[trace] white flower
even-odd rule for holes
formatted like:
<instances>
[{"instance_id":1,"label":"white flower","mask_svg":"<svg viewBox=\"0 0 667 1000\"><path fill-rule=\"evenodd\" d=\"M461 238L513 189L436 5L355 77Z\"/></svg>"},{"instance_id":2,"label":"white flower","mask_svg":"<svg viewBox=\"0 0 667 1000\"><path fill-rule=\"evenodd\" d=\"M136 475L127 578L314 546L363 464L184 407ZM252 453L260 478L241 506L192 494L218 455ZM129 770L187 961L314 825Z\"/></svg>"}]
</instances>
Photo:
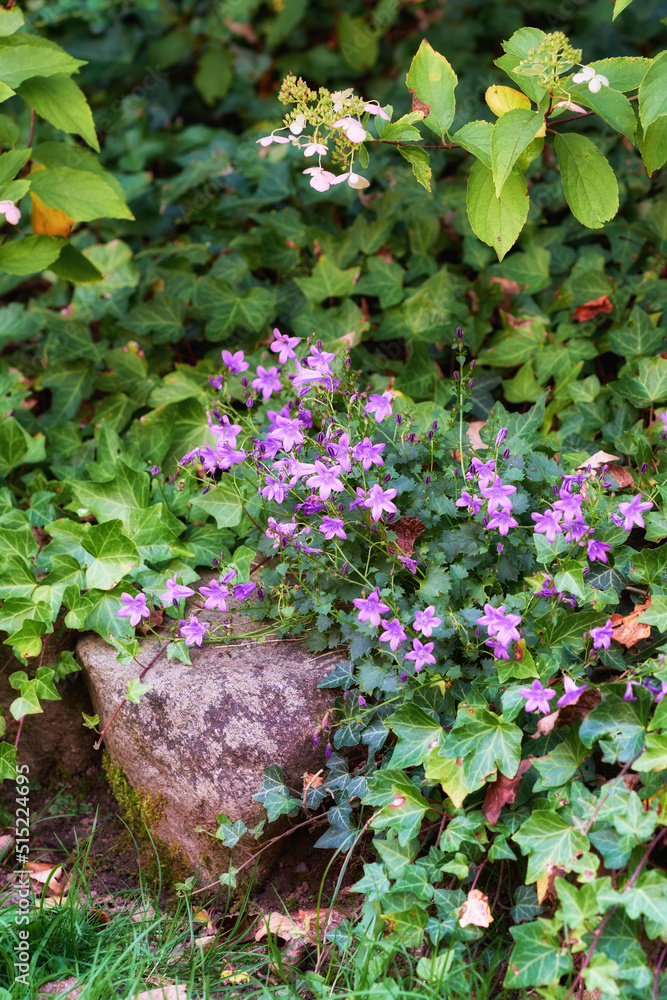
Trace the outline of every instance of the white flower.
<instances>
[{"instance_id":1,"label":"white flower","mask_svg":"<svg viewBox=\"0 0 667 1000\"><path fill-rule=\"evenodd\" d=\"M299 135L303 130L305 126L305 116L302 112L296 116L294 121L288 126L293 135Z\"/></svg>"},{"instance_id":2,"label":"white flower","mask_svg":"<svg viewBox=\"0 0 667 1000\"><path fill-rule=\"evenodd\" d=\"M353 88L349 88L345 90L333 93L331 97L333 104L333 108L335 112L340 113L345 105L348 103L348 98L353 94Z\"/></svg>"},{"instance_id":3,"label":"white flower","mask_svg":"<svg viewBox=\"0 0 667 1000\"><path fill-rule=\"evenodd\" d=\"M331 185L337 183L338 179L335 175L321 167L310 167L303 171L304 174L311 175L310 180L310 186L320 192L324 192L328 190Z\"/></svg>"},{"instance_id":4,"label":"white flower","mask_svg":"<svg viewBox=\"0 0 667 1000\"><path fill-rule=\"evenodd\" d=\"M370 182L365 178L351 171L350 171L335 178L334 183L338 184L346 180L350 187L358 190L368 187Z\"/></svg>"},{"instance_id":5,"label":"white flower","mask_svg":"<svg viewBox=\"0 0 667 1000\"><path fill-rule=\"evenodd\" d=\"M272 134L271 135L263 137L255 141L264 147L271 145L272 143L285 144L290 142L292 140L288 137L284 137Z\"/></svg>"},{"instance_id":6,"label":"white flower","mask_svg":"<svg viewBox=\"0 0 667 1000\"><path fill-rule=\"evenodd\" d=\"M383 120L390 121L390 116L375 102L369 102L364 105L364 111L372 115L379 115Z\"/></svg>"},{"instance_id":7,"label":"white flower","mask_svg":"<svg viewBox=\"0 0 667 1000\"><path fill-rule=\"evenodd\" d=\"M320 142L310 142L304 149L304 156L309 157L315 154L324 155L328 152L328 147L324 144Z\"/></svg>"},{"instance_id":8,"label":"white flower","mask_svg":"<svg viewBox=\"0 0 667 1000\"><path fill-rule=\"evenodd\" d=\"M572 79L574 83L583 83L587 82L589 90L593 93L598 93L603 85L609 87L609 81L604 75L596 73L593 67L589 66L583 66L580 72L574 75Z\"/></svg>"},{"instance_id":9,"label":"white flower","mask_svg":"<svg viewBox=\"0 0 667 1000\"><path fill-rule=\"evenodd\" d=\"M21 214L20 210L15 206L14 202L10 200L0 201L0 214L4 214L8 223L12 225L17 225L20 220Z\"/></svg>"},{"instance_id":10,"label":"white flower","mask_svg":"<svg viewBox=\"0 0 667 1000\"><path fill-rule=\"evenodd\" d=\"M347 137L351 143L360 143L366 140L367 136L366 132L358 121L350 116L340 119L333 123L333 128L340 128L346 133Z\"/></svg>"},{"instance_id":11,"label":"white flower","mask_svg":"<svg viewBox=\"0 0 667 1000\"><path fill-rule=\"evenodd\" d=\"M564 100L558 102L554 105L554 109L556 108L563 107L584 114L586 113L585 109L570 100Z\"/></svg>"}]
</instances>

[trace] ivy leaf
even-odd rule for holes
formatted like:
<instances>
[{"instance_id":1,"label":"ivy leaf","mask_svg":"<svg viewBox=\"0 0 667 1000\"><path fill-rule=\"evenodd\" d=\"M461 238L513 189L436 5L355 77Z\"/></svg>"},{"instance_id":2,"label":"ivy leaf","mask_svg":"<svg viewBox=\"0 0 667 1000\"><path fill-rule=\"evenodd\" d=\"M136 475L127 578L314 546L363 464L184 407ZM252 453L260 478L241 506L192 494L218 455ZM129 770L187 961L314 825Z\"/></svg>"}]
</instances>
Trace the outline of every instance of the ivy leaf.
<instances>
[{"instance_id":1,"label":"ivy leaf","mask_svg":"<svg viewBox=\"0 0 667 1000\"><path fill-rule=\"evenodd\" d=\"M667 359L658 356L650 358L643 358L639 362L637 375L632 376L624 374L611 384L612 390L638 408L647 408L654 403L664 402L667 398Z\"/></svg>"},{"instance_id":2,"label":"ivy leaf","mask_svg":"<svg viewBox=\"0 0 667 1000\"><path fill-rule=\"evenodd\" d=\"M215 342L225 339L227 334L241 328L257 332L263 328L274 312L274 297L269 289L261 287L251 288L241 294L233 291L227 283L217 278L206 276L199 281L195 295L195 302L206 318L206 335L208 340Z\"/></svg>"},{"instance_id":3,"label":"ivy leaf","mask_svg":"<svg viewBox=\"0 0 667 1000\"><path fill-rule=\"evenodd\" d=\"M11 646L16 655L23 659L39 655L42 649L42 636L48 631L46 622L29 619L22 623L19 629L13 632L3 641L5 645Z\"/></svg>"},{"instance_id":4,"label":"ivy leaf","mask_svg":"<svg viewBox=\"0 0 667 1000\"><path fill-rule=\"evenodd\" d=\"M608 616L594 612L580 612L575 614L569 613L564 615L560 620L551 625L545 636L545 640L549 648L566 643L576 649L582 648L584 643L583 635L592 628L604 625L607 620Z\"/></svg>"},{"instance_id":5,"label":"ivy leaf","mask_svg":"<svg viewBox=\"0 0 667 1000\"><path fill-rule=\"evenodd\" d=\"M232 527L238 525L243 515L242 502L237 490L232 489L223 482L220 482L207 493L192 499L192 509L214 517L218 528Z\"/></svg>"},{"instance_id":6,"label":"ivy leaf","mask_svg":"<svg viewBox=\"0 0 667 1000\"><path fill-rule=\"evenodd\" d=\"M442 729L439 723L422 709L412 704L406 704L384 721L386 726L397 734L399 741L392 754L391 763L392 768L401 768L423 763L429 756L430 745L439 739Z\"/></svg>"},{"instance_id":7,"label":"ivy leaf","mask_svg":"<svg viewBox=\"0 0 667 1000\"><path fill-rule=\"evenodd\" d=\"M612 763L617 759L622 763L628 762L644 747L646 740L646 728L651 702L650 693L644 688L637 687L633 689L637 701L623 701L625 684L607 684L602 689L602 701L582 722L579 731L579 737L586 747L592 748L595 742L604 738L605 760Z\"/></svg>"},{"instance_id":8,"label":"ivy leaf","mask_svg":"<svg viewBox=\"0 0 667 1000\"><path fill-rule=\"evenodd\" d=\"M461 807L470 790L466 782L463 770L463 763L460 759L450 758L444 758L440 756L437 748L433 748L430 752L425 774L426 779L430 781L438 781L449 798L457 809Z\"/></svg>"},{"instance_id":9,"label":"ivy leaf","mask_svg":"<svg viewBox=\"0 0 667 1000\"><path fill-rule=\"evenodd\" d=\"M296 278L295 282L309 301L317 304L332 297L346 297L350 295L354 287L355 269L342 270L336 266L331 257L322 255L310 277L306 278Z\"/></svg>"},{"instance_id":10,"label":"ivy leaf","mask_svg":"<svg viewBox=\"0 0 667 1000\"><path fill-rule=\"evenodd\" d=\"M285 784L282 769L274 764L264 769L262 787L260 791L253 796L253 800L262 803L267 812L269 822L272 822L283 814L295 815L301 805L301 801L291 796L290 792Z\"/></svg>"},{"instance_id":11,"label":"ivy leaf","mask_svg":"<svg viewBox=\"0 0 667 1000\"><path fill-rule=\"evenodd\" d=\"M491 150L492 170L496 196L500 197L504 185L521 154L530 144L543 124L543 116L536 112L520 108L516 108L502 115L494 125L491 142Z\"/></svg>"},{"instance_id":12,"label":"ivy leaf","mask_svg":"<svg viewBox=\"0 0 667 1000\"><path fill-rule=\"evenodd\" d=\"M17 748L11 744L4 742L0 742L0 782L6 779L13 780L17 777L16 762Z\"/></svg>"},{"instance_id":13,"label":"ivy leaf","mask_svg":"<svg viewBox=\"0 0 667 1000\"><path fill-rule=\"evenodd\" d=\"M504 984L510 988L552 985L557 984L562 976L572 970L572 959L570 953L564 949L556 928L550 920L540 919L533 922L509 928L515 943L510 958Z\"/></svg>"},{"instance_id":14,"label":"ivy leaf","mask_svg":"<svg viewBox=\"0 0 667 1000\"><path fill-rule=\"evenodd\" d=\"M416 838L403 845L396 839L382 839L375 837L372 843L383 861L387 871L391 873L392 877L400 877L416 856L420 847L419 840Z\"/></svg>"},{"instance_id":15,"label":"ivy leaf","mask_svg":"<svg viewBox=\"0 0 667 1000\"><path fill-rule=\"evenodd\" d=\"M130 530L131 518L148 506L150 497L150 481L147 473L138 472L127 465L124 460L120 459L115 463L112 481L99 483L78 481L71 484L74 500L68 505L67 510L84 509L91 512L100 524L114 520L120 520L126 530Z\"/></svg>"},{"instance_id":16,"label":"ivy leaf","mask_svg":"<svg viewBox=\"0 0 667 1000\"><path fill-rule=\"evenodd\" d=\"M247 831L246 826L241 819L233 823L223 812L216 817L216 821L219 825L215 835L217 839L221 840L224 846L231 849L236 846L239 841Z\"/></svg>"},{"instance_id":17,"label":"ivy leaf","mask_svg":"<svg viewBox=\"0 0 667 1000\"><path fill-rule=\"evenodd\" d=\"M632 889L622 892L619 896L619 901L624 907L629 917L635 919L643 915L665 929L667 922L667 879L662 871L652 870L642 873Z\"/></svg>"},{"instance_id":18,"label":"ivy leaf","mask_svg":"<svg viewBox=\"0 0 667 1000\"><path fill-rule=\"evenodd\" d=\"M38 714L43 712L36 690L37 684L36 680L31 680L21 685L20 694L10 705L10 712L15 719L20 719L27 715L34 714Z\"/></svg>"},{"instance_id":19,"label":"ivy leaf","mask_svg":"<svg viewBox=\"0 0 667 1000\"><path fill-rule=\"evenodd\" d=\"M132 703L138 703L143 695L152 689L150 685L143 684L138 678L132 678L128 683L125 698Z\"/></svg>"},{"instance_id":20,"label":"ivy leaf","mask_svg":"<svg viewBox=\"0 0 667 1000\"><path fill-rule=\"evenodd\" d=\"M547 865L558 865L570 872L576 851L585 851L589 848L588 839L558 814L549 810L537 809L513 836L513 840L519 844L523 854L529 856L526 880L527 884L547 876L548 872Z\"/></svg>"},{"instance_id":21,"label":"ivy leaf","mask_svg":"<svg viewBox=\"0 0 667 1000\"><path fill-rule=\"evenodd\" d=\"M153 343L161 344L178 340L184 336L184 328L183 323L186 310L185 303L180 299L163 291L155 295L150 301L141 303L138 307L128 313L122 324L139 336L153 335Z\"/></svg>"},{"instance_id":22,"label":"ivy leaf","mask_svg":"<svg viewBox=\"0 0 667 1000\"><path fill-rule=\"evenodd\" d=\"M509 779L515 776L520 762L522 733L518 727L485 709L463 705L459 709L456 723L440 750L440 755L449 758L462 758L465 782L471 791L483 785L486 778L498 769Z\"/></svg>"},{"instance_id":23,"label":"ivy leaf","mask_svg":"<svg viewBox=\"0 0 667 1000\"><path fill-rule=\"evenodd\" d=\"M617 214L619 203L618 186L614 172L606 158L589 139L576 133L556 134L555 144L565 196L572 213L581 223L589 228L598 229Z\"/></svg>"},{"instance_id":24,"label":"ivy leaf","mask_svg":"<svg viewBox=\"0 0 667 1000\"><path fill-rule=\"evenodd\" d=\"M646 311L639 306L635 305L632 310L629 318L619 329L610 331L609 336L610 347L615 353L625 357L630 357L638 355L651 355L661 347L664 331L654 325Z\"/></svg>"},{"instance_id":25,"label":"ivy leaf","mask_svg":"<svg viewBox=\"0 0 667 1000\"><path fill-rule=\"evenodd\" d=\"M135 544L124 532L122 522L118 520L111 520L99 525L90 525L82 537L83 548L93 556L93 562L87 567L86 574L88 587L103 590L112 590L140 561L140 556Z\"/></svg>"},{"instance_id":26,"label":"ivy leaf","mask_svg":"<svg viewBox=\"0 0 667 1000\"><path fill-rule=\"evenodd\" d=\"M407 87L413 95L413 110L422 110L426 115L424 124L444 142L446 134L453 121L455 112L455 89L457 82L457 77L447 59L432 48L427 40L423 39L409 69L406 80Z\"/></svg>"},{"instance_id":27,"label":"ivy leaf","mask_svg":"<svg viewBox=\"0 0 667 1000\"><path fill-rule=\"evenodd\" d=\"M500 197L496 195L493 172L478 160L472 166L468 180L466 200L468 216L473 231L478 238L495 249L500 261L516 241L527 218L529 202L525 177L516 169L511 172L505 181Z\"/></svg>"}]
</instances>

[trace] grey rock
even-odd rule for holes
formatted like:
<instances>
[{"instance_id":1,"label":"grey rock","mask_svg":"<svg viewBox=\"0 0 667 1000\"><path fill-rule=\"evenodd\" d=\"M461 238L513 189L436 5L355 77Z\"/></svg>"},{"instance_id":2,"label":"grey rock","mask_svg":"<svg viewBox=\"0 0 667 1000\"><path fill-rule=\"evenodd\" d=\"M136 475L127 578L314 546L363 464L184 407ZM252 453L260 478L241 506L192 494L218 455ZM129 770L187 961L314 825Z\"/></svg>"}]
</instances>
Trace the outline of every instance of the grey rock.
<instances>
[{"instance_id":1,"label":"grey rock","mask_svg":"<svg viewBox=\"0 0 667 1000\"><path fill-rule=\"evenodd\" d=\"M241 614L198 613L198 617L226 627L228 638L218 643L191 648L192 666L161 657L143 679L152 688L136 703L125 704L111 725L103 743L113 765L120 768L138 796L157 804L151 832L168 846L179 849L206 878L217 877L231 862L237 866L258 843L247 834L231 853L210 835L217 829L216 814L225 813L232 822L242 820L250 830L266 815L262 805L252 799L261 787L264 767L277 763L283 770L287 785L300 797L304 772L314 773L324 766L324 745L315 748L311 733L333 707L333 694L316 686L342 655L338 652L317 655L307 652L300 641L275 638L239 638L257 630L259 625ZM141 671L136 663L125 666L117 662L115 650L96 635L79 640L77 652L101 727L105 726L127 690L127 683ZM145 666L158 651L158 642L144 640L138 660ZM272 851L263 852L256 879L263 880L272 868ZM278 821L268 826L263 841L286 827ZM198 825L210 833L196 833Z\"/></svg>"}]
</instances>

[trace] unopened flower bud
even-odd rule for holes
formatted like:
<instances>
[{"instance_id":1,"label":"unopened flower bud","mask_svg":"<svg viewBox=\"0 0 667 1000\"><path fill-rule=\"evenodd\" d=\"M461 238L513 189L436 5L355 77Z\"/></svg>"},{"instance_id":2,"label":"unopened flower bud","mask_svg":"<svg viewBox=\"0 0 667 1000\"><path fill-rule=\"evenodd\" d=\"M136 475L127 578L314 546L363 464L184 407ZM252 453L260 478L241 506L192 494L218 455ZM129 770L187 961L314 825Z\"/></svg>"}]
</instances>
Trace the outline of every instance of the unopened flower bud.
<instances>
[{"instance_id":1,"label":"unopened flower bud","mask_svg":"<svg viewBox=\"0 0 667 1000\"><path fill-rule=\"evenodd\" d=\"M433 440L434 434L433 430L430 430L428 433L428 439L429 441Z\"/></svg>"},{"instance_id":2,"label":"unopened flower bud","mask_svg":"<svg viewBox=\"0 0 667 1000\"><path fill-rule=\"evenodd\" d=\"M390 473L386 473L383 479L384 484L390 481L391 479L391 475Z\"/></svg>"},{"instance_id":3,"label":"unopened flower bud","mask_svg":"<svg viewBox=\"0 0 667 1000\"><path fill-rule=\"evenodd\" d=\"M219 565L219 561L216 557L212 557L212 559L211 561L213 566L217 568Z\"/></svg>"},{"instance_id":4,"label":"unopened flower bud","mask_svg":"<svg viewBox=\"0 0 667 1000\"><path fill-rule=\"evenodd\" d=\"M351 367L351 360L349 356L345 359L345 367L348 371Z\"/></svg>"},{"instance_id":5,"label":"unopened flower bud","mask_svg":"<svg viewBox=\"0 0 667 1000\"><path fill-rule=\"evenodd\" d=\"M408 435L408 439L409 443L414 443L416 439L416 434L413 432Z\"/></svg>"},{"instance_id":6,"label":"unopened flower bud","mask_svg":"<svg viewBox=\"0 0 667 1000\"><path fill-rule=\"evenodd\" d=\"M317 436L317 444L322 445L324 441L324 434L323 432L319 432Z\"/></svg>"},{"instance_id":7,"label":"unopened flower bud","mask_svg":"<svg viewBox=\"0 0 667 1000\"><path fill-rule=\"evenodd\" d=\"M341 503L338 505L338 509L340 513L343 513L345 508L343 503Z\"/></svg>"},{"instance_id":8,"label":"unopened flower bud","mask_svg":"<svg viewBox=\"0 0 667 1000\"><path fill-rule=\"evenodd\" d=\"M403 672L399 677L399 681L403 682L407 680L409 675L407 673Z\"/></svg>"},{"instance_id":9,"label":"unopened flower bud","mask_svg":"<svg viewBox=\"0 0 667 1000\"><path fill-rule=\"evenodd\" d=\"M156 477L159 473L159 468L157 465L153 465L151 469L151 474Z\"/></svg>"},{"instance_id":10,"label":"unopened flower bud","mask_svg":"<svg viewBox=\"0 0 667 1000\"><path fill-rule=\"evenodd\" d=\"M358 703L360 707L365 707L367 703L365 698L361 695L359 695L358 699Z\"/></svg>"},{"instance_id":11,"label":"unopened flower bud","mask_svg":"<svg viewBox=\"0 0 667 1000\"><path fill-rule=\"evenodd\" d=\"M461 327L457 327L456 330L456 336L459 341L463 340L464 334L464 333Z\"/></svg>"},{"instance_id":12,"label":"unopened flower bud","mask_svg":"<svg viewBox=\"0 0 667 1000\"><path fill-rule=\"evenodd\" d=\"M457 468L455 468L454 471L454 477L458 479L460 474L460 470Z\"/></svg>"},{"instance_id":13,"label":"unopened flower bud","mask_svg":"<svg viewBox=\"0 0 667 1000\"><path fill-rule=\"evenodd\" d=\"M497 553L501 555L504 551L504 547L502 543L498 543L497 546Z\"/></svg>"},{"instance_id":14,"label":"unopened flower bud","mask_svg":"<svg viewBox=\"0 0 667 1000\"><path fill-rule=\"evenodd\" d=\"M242 376L241 383L244 389L248 387L248 380L246 376Z\"/></svg>"},{"instance_id":15,"label":"unopened flower bud","mask_svg":"<svg viewBox=\"0 0 667 1000\"><path fill-rule=\"evenodd\" d=\"M476 364L476 359L472 359L470 362L470 370L472 371L474 368Z\"/></svg>"},{"instance_id":16,"label":"unopened flower bud","mask_svg":"<svg viewBox=\"0 0 667 1000\"><path fill-rule=\"evenodd\" d=\"M319 339L318 338L316 345L318 350L321 351L322 351L323 347L322 341Z\"/></svg>"},{"instance_id":17,"label":"unopened flower bud","mask_svg":"<svg viewBox=\"0 0 667 1000\"><path fill-rule=\"evenodd\" d=\"M400 426L402 422L402 415L399 413L397 413L396 416L396 424Z\"/></svg>"},{"instance_id":18,"label":"unopened flower bud","mask_svg":"<svg viewBox=\"0 0 667 1000\"><path fill-rule=\"evenodd\" d=\"M486 529L488 526L489 521L488 517L484 516L482 520L483 525Z\"/></svg>"},{"instance_id":19,"label":"unopened flower bud","mask_svg":"<svg viewBox=\"0 0 667 1000\"><path fill-rule=\"evenodd\" d=\"M478 638L481 637L482 632L481 629L482 628L476 628L475 632L475 636Z\"/></svg>"},{"instance_id":20,"label":"unopened flower bud","mask_svg":"<svg viewBox=\"0 0 667 1000\"><path fill-rule=\"evenodd\" d=\"M468 382L468 389L471 390L473 389L474 384L474 380L470 379Z\"/></svg>"},{"instance_id":21,"label":"unopened flower bud","mask_svg":"<svg viewBox=\"0 0 667 1000\"><path fill-rule=\"evenodd\" d=\"M510 452L509 448L506 448L503 453L503 459L506 460L510 457Z\"/></svg>"},{"instance_id":22,"label":"unopened flower bud","mask_svg":"<svg viewBox=\"0 0 667 1000\"><path fill-rule=\"evenodd\" d=\"M646 472L648 467L648 463L644 462L641 467L640 474L643 476Z\"/></svg>"},{"instance_id":23,"label":"unopened flower bud","mask_svg":"<svg viewBox=\"0 0 667 1000\"><path fill-rule=\"evenodd\" d=\"M292 411L294 406L294 403L291 399L287 404L288 409L290 412Z\"/></svg>"},{"instance_id":24,"label":"unopened flower bud","mask_svg":"<svg viewBox=\"0 0 667 1000\"><path fill-rule=\"evenodd\" d=\"M263 588L259 587L257 590L257 598L261 601L264 597L264 592Z\"/></svg>"},{"instance_id":25,"label":"unopened flower bud","mask_svg":"<svg viewBox=\"0 0 667 1000\"><path fill-rule=\"evenodd\" d=\"M348 698L349 694L349 689L345 689L343 693L343 698L346 699Z\"/></svg>"},{"instance_id":26,"label":"unopened flower bud","mask_svg":"<svg viewBox=\"0 0 667 1000\"><path fill-rule=\"evenodd\" d=\"M349 562L346 561L343 566L341 570L341 575L346 576L349 569Z\"/></svg>"},{"instance_id":27,"label":"unopened flower bud","mask_svg":"<svg viewBox=\"0 0 667 1000\"><path fill-rule=\"evenodd\" d=\"M507 436L508 428L502 427L498 433L495 444L496 448L500 446Z\"/></svg>"},{"instance_id":28,"label":"unopened flower bud","mask_svg":"<svg viewBox=\"0 0 667 1000\"><path fill-rule=\"evenodd\" d=\"M329 760L332 754L332 748L330 743L328 743L325 750L325 757L328 761Z\"/></svg>"},{"instance_id":29,"label":"unopened flower bud","mask_svg":"<svg viewBox=\"0 0 667 1000\"><path fill-rule=\"evenodd\" d=\"M435 420L432 423L432 428L435 432L438 428L438 422L439 421Z\"/></svg>"},{"instance_id":30,"label":"unopened flower bud","mask_svg":"<svg viewBox=\"0 0 667 1000\"><path fill-rule=\"evenodd\" d=\"M254 403L254 401L252 397L251 397L246 400L246 406L249 410L253 407Z\"/></svg>"},{"instance_id":31,"label":"unopened flower bud","mask_svg":"<svg viewBox=\"0 0 667 1000\"><path fill-rule=\"evenodd\" d=\"M431 477L430 475L426 475L425 480L425 486L427 487L429 486L431 481Z\"/></svg>"},{"instance_id":32,"label":"unopened flower bud","mask_svg":"<svg viewBox=\"0 0 667 1000\"><path fill-rule=\"evenodd\" d=\"M315 729L312 736L313 742L315 746L319 746L319 729Z\"/></svg>"},{"instance_id":33,"label":"unopened flower bud","mask_svg":"<svg viewBox=\"0 0 667 1000\"><path fill-rule=\"evenodd\" d=\"M459 372L457 371L455 371L453 375L454 381L458 382L460 378Z\"/></svg>"}]
</instances>

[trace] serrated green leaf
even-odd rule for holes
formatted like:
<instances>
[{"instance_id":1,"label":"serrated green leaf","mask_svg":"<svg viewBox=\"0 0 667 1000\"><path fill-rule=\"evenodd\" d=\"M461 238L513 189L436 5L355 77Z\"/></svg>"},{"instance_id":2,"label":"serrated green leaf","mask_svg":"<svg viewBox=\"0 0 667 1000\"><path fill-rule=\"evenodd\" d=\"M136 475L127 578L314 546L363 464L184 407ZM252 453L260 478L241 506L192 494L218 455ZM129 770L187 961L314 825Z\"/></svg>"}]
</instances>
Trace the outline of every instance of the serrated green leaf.
<instances>
[{"instance_id":1,"label":"serrated green leaf","mask_svg":"<svg viewBox=\"0 0 667 1000\"><path fill-rule=\"evenodd\" d=\"M441 756L448 758L462 758L465 781L470 791L481 787L487 778L498 769L507 777L512 778L517 772L521 754L521 732L518 727L485 709L463 705L459 710L456 722L440 750Z\"/></svg>"},{"instance_id":2,"label":"serrated green leaf","mask_svg":"<svg viewBox=\"0 0 667 1000\"><path fill-rule=\"evenodd\" d=\"M639 114L644 130L661 116L667 113L667 52L663 51L654 59L644 76L639 87L638 99Z\"/></svg>"},{"instance_id":3,"label":"serrated green leaf","mask_svg":"<svg viewBox=\"0 0 667 1000\"><path fill-rule=\"evenodd\" d=\"M548 874L547 865L559 865L570 871L575 858L575 852L586 851L589 847L587 838L557 813L542 809L536 809L531 816L513 836L513 840L519 844L523 854L529 856L526 880L527 884L534 882Z\"/></svg>"},{"instance_id":4,"label":"serrated green leaf","mask_svg":"<svg viewBox=\"0 0 667 1000\"><path fill-rule=\"evenodd\" d=\"M430 164L430 158L428 152L421 147L399 146L398 150L401 156L411 164L414 177L427 191L431 192L431 184L432 170Z\"/></svg>"},{"instance_id":5,"label":"serrated green leaf","mask_svg":"<svg viewBox=\"0 0 667 1000\"><path fill-rule=\"evenodd\" d=\"M77 170L68 166L58 165L33 172L30 177L31 188L48 207L59 209L65 212L75 221L93 221L100 218L135 219L124 200L120 197L113 186L107 182L106 175L101 175L85 170Z\"/></svg>"},{"instance_id":6,"label":"serrated green leaf","mask_svg":"<svg viewBox=\"0 0 667 1000\"><path fill-rule=\"evenodd\" d=\"M510 173L505 182L500 197L496 195L492 171L479 160L472 165L468 181L466 200L468 216L473 231L478 238L495 249L500 261L516 241L527 218L529 203L525 177L516 169Z\"/></svg>"},{"instance_id":7,"label":"serrated green leaf","mask_svg":"<svg viewBox=\"0 0 667 1000\"><path fill-rule=\"evenodd\" d=\"M639 361L637 374L633 376L628 374L624 374L611 384L612 391L639 408L647 408L654 403L660 403L667 400L667 359L659 357L643 358Z\"/></svg>"},{"instance_id":8,"label":"serrated green leaf","mask_svg":"<svg viewBox=\"0 0 667 1000\"><path fill-rule=\"evenodd\" d=\"M452 135L452 141L462 148L478 158L486 167L491 168L491 147L493 131L492 123L484 121L473 121L467 123L457 132Z\"/></svg>"},{"instance_id":9,"label":"serrated green leaf","mask_svg":"<svg viewBox=\"0 0 667 1000\"><path fill-rule=\"evenodd\" d=\"M570 953L563 946L556 929L551 927L548 920L539 920L526 924L509 928L515 943L510 956L504 983L508 988L517 988L533 986L545 986L557 984L563 975L572 970L572 959Z\"/></svg>"},{"instance_id":10,"label":"serrated green leaf","mask_svg":"<svg viewBox=\"0 0 667 1000\"><path fill-rule=\"evenodd\" d=\"M123 532L123 523L119 520L110 520L100 525L89 525L81 540L83 548L94 557L87 569L86 576L88 587L103 590L112 590L141 560L136 544Z\"/></svg>"},{"instance_id":11,"label":"serrated green leaf","mask_svg":"<svg viewBox=\"0 0 667 1000\"><path fill-rule=\"evenodd\" d=\"M491 141L491 152L492 170L496 196L500 197L504 185L521 154L530 144L542 126L545 119L538 112L517 108L501 116L494 125Z\"/></svg>"},{"instance_id":12,"label":"serrated green leaf","mask_svg":"<svg viewBox=\"0 0 667 1000\"><path fill-rule=\"evenodd\" d=\"M86 63L69 55L58 45L39 36L25 33L0 38L0 76L6 85L15 89L25 80L35 76L48 77L57 74L71 75Z\"/></svg>"},{"instance_id":13,"label":"serrated green leaf","mask_svg":"<svg viewBox=\"0 0 667 1000\"><path fill-rule=\"evenodd\" d=\"M407 87L413 95L413 109L423 110L426 115L423 123L443 141L453 120L455 112L455 90L457 83L457 77L447 59L432 48L427 40L423 39L417 52L413 59L406 78ZM415 104L415 97L420 104Z\"/></svg>"},{"instance_id":14,"label":"serrated green leaf","mask_svg":"<svg viewBox=\"0 0 667 1000\"><path fill-rule=\"evenodd\" d=\"M82 91L68 75L59 73L47 77L37 76L25 80L18 88L18 93L35 112L57 128L69 133L78 134L99 153L99 147L92 115L89 105Z\"/></svg>"},{"instance_id":15,"label":"serrated green leaf","mask_svg":"<svg viewBox=\"0 0 667 1000\"><path fill-rule=\"evenodd\" d=\"M572 213L578 221L589 228L598 229L617 214L619 203L618 184L613 170L604 156L591 141L584 136L576 133L556 134L555 141L555 148L558 159L565 196Z\"/></svg>"},{"instance_id":16,"label":"serrated green leaf","mask_svg":"<svg viewBox=\"0 0 667 1000\"><path fill-rule=\"evenodd\" d=\"M57 259L64 245L64 240L58 237L41 235L13 239L3 244L0 248L0 270L11 274L24 275L31 274L45 269Z\"/></svg>"}]
</instances>

